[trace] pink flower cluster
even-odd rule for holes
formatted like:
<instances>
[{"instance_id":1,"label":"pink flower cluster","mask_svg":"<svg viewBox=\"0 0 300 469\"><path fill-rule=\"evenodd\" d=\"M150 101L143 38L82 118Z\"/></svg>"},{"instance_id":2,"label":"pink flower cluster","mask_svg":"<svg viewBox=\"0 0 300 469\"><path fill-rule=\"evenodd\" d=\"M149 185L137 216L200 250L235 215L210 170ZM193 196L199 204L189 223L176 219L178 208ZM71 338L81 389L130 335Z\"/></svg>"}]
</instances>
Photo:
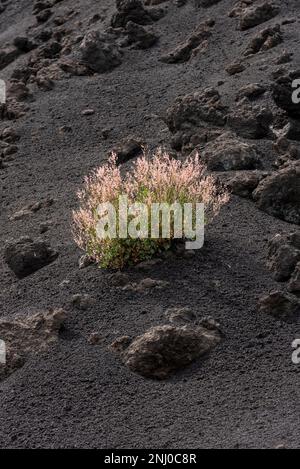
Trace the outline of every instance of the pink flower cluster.
<instances>
[{"instance_id":1,"label":"pink flower cluster","mask_svg":"<svg viewBox=\"0 0 300 469\"><path fill-rule=\"evenodd\" d=\"M160 149L152 156L146 152L133 163L132 171L128 172L122 177L120 168L116 163L116 158L113 154L106 164L95 170L92 174L85 178L83 188L78 194L80 205L79 210L73 212L74 228L74 236L76 243L92 257L99 261L103 250L109 248L108 240L99 240L96 235L97 213L97 207L102 203L109 202L116 206L120 195L127 195L129 203L142 202L150 207L152 203L166 203L171 204L175 202L183 203L204 203L206 223L210 221L219 211L222 205L227 204L229 197L225 190L218 187L213 177L206 174L206 168L200 163L198 155L181 161L172 157L166 152Z\"/></svg>"}]
</instances>

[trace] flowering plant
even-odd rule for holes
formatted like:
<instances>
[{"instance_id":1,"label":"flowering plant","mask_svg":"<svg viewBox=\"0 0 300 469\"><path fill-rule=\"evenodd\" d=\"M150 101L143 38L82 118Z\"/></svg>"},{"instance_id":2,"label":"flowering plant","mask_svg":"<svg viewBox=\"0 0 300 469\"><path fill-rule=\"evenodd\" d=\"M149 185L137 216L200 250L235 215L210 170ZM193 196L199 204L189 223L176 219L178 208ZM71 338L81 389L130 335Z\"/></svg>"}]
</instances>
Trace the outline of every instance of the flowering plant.
<instances>
[{"instance_id":1,"label":"flowering plant","mask_svg":"<svg viewBox=\"0 0 300 469\"><path fill-rule=\"evenodd\" d=\"M80 208L73 212L73 230L75 243L102 267L122 268L127 265L134 264L151 258L163 251L171 248L173 241L179 236L175 234L174 219L173 213L170 220L170 233L168 237L163 236L162 226L159 226L159 236L151 237L151 224L153 216L152 207L158 204L176 205L182 207L186 204L194 207L198 204L204 204L205 210L205 223L210 222L228 200L229 196L225 190L218 187L213 177L205 174L205 168L199 161L198 155L189 158L183 162L171 157L166 151L158 150L151 158L146 152L133 163L132 171L127 173L122 177L120 168L117 164L115 155L111 156L107 163L95 170L92 174L85 178L83 189L78 192L80 203ZM146 228L146 236L133 238L128 236L120 237L120 223L115 224L115 237L99 237L97 226L101 217L99 213L99 206L110 203L117 214L120 210L120 197L126 196L127 202L135 207L140 204L149 209ZM183 230L181 238L186 239L186 234ZM159 217L159 225L163 223L163 217ZM132 211L129 220L135 219Z\"/></svg>"}]
</instances>

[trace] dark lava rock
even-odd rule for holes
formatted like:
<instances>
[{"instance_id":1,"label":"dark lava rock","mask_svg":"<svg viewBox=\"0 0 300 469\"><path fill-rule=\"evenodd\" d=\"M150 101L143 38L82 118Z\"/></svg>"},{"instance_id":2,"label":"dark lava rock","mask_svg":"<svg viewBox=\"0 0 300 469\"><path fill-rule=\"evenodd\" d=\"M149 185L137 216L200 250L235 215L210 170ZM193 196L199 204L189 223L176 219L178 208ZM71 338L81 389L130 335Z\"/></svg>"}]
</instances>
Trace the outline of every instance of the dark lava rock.
<instances>
[{"instance_id":1,"label":"dark lava rock","mask_svg":"<svg viewBox=\"0 0 300 469\"><path fill-rule=\"evenodd\" d=\"M220 342L221 338L219 332L215 330L212 331L200 326L193 327L189 326L178 327L169 325L164 325L151 328L142 335L136 338L130 343L130 339L118 340L111 346L113 350L120 354L123 362L130 370L147 378L158 379L165 379L178 370L190 364L195 360L211 351Z\"/></svg>"},{"instance_id":2,"label":"dark lava rock","mask_svg":"<svg viewBox=\"0 0 300 469\"><path fill-rule=\"evenodd\" d=\"M36 18L38 23L45 23L52 15L52 10L50 9L45 9L36 14Z\"/></svg>"},{"instance_id":3,"label":"dark lava rock","mask_svg":"<svg viewBox=\"0 0 300 469\"><path fill-rule=\"evenodd\" d=\"M46 9L48 9L52 6L52 2L45 0L36 0L33 6L33 14L35 15L40 12Z\"/></svg>"},{"instance_id":4,"label":"dark lava rock","mask_svg":"<svg viewBox=\"0 0 300 469\"><path fill-rule=\"evenodd\" d=\"M7 92L7 96L11 97L17 101L24 101L30 97L31 97L31 94L29 88L21 81L17 81L13 80L15 81L11 81L8 87Z\"/></svg>"},{"instance_id":5,"label":"dark lava rock","mask_svg":"<svg viewBox=\"0 0 300 469\"><path fill-rule=\"evenodd\" d=\"M300 153L296 145L290 142L286 137L288 134L289 124L282 130L286 132L286 136L280 136L277 140L273 145L273 150L279 155L274 164L274 165L279 168L283 166L289 164L294 160L298 160L300 156Z\"/></svg>"},{"instance_id":6,"label":"dark lava rock","mask_svg":"<svg viewBox=\"0 0 300 469\"><path fill-rule=\"evenodd\" d=\"M268 50L275 47L283 42L283 35L279 25L275 25L275 26L267 28L254 36L243 55L248 56L259 52Z\"/></svg>"},{"instance_id":7,"label":"dark lava rock","mask_svg":"<svg viewBox=\"0 0 300 469\"><path fill-rule=\"evenodd\" d=\"M228 74L232 76L237 74L243 72L246 68L245 64L244 64L240 62L234 62L230 64L225 69Z\"/></svg>"},{"instance_id":8,"label":"dark lava rock","mask_svg":"<svg viewBox=\"0 0 300 469\"><path fill-rule=\"evenodd\" d=\"M44 208L47 208L53 205L54 201L54 200L50 198L48 199L42 200L32 203L28 204L19 210L9 217L9 220L12 221L19 220L34 214Z\"/></svg>"},{"instance_id":9,"label":"dark lava rock","mask_svg":"<svg viewBox=\"0 0 300 469\"><path fill-rule=\"evenodd\" d=\"M172 145L176 150L192 151L198 144L204 143L220 135L223 131L219 127L224 127L226 122L227 107L222 104L218 91L212 88L207 88L203 90L177 98L172 106L167 109L164 119L170 131L174 135Z\"/></svg>"},{"instance_id":10,"label":"dark lava rock","mask_svg":"<svg viewBox=\"0 0 300 469\"><path fill-rule=\"evenodd\" d=\"M51 39L53 35L53 31L51 29L47 30L48 29L43 29L43 30L38 32L34 37L35 40L42 43L47 42Z\"/></svg>"},{"instance_id":11,"label":"dark lava rock","mask_svg":"<svg viewBox=\"0 0 300 469\"><path fill-rule=\"evenodd\" d=\"M206 165L208 170L215 171L247 170L255 169L261 167L261 163L259 158L257 149L255 145L251 145L240 140L230 133L225 133L213 141L208 143L200 154L201 159Z\"/></svg>"},{"instance_id":12,"label":"dark lava rock","mask_svg":"<svg viewBox=\"0 0 300 469\"><path fill-rule=\"evenodd\" d=\"M264 173L257 171L239 171L236 175L229 179L229 180L226 184L231 193L240 197L247 198L252 198L252 194L258 185L260 181L264 178Z\"/></svg>"},{"instance_id":13,"label":"dark lava rock","mask_svg":"<svg viewBox=\"0 0 300 469\"><path fill-rule=\"evenodd\" d=\"M127 36L126 45L132 46L138 49L147 49L151 47L158 41L158 37L151 31L147 31L144 27L133 22L129 21L126 26L126 30L125 31Z\"/></svg>"},{"instance_id":14,"label":"dark lava rock","mask_svg":"<svg viewBox=\"0 0 300 469\"><path fill-rule=\"evenodd\" d=\"M19 36L15 38L13 42L15 47L17 47L18 50L24 53L27 53L34 49L36 46L36 44L35 44L25 36L26 37L20 36Z\"/></svg>"},{"instance_id":15,"label":"dark lava rock","mask_svg":"<svg viewBox=\"0 0 300 469\"><path fill-rule=\"evenodd\" d=\"M81 61L89 67L93 71L99 73L103 73L111 70L121 64L121 54L116 44L109 35L99 33L98 31L92 31L86 34L80 46L80 51Z\"/></svg>"},{"instance_id":16,"label":"dark lava rock","mask_svg":"<svg viewBox=\"0 0 300 469\"><path fill-rule=\"evenodd\" d=\"M211 88L207 88L202 91L197 92L181 97L177 98L173 106L168 109L166 115L166 122L169 128L172 132L191 125L197 125L202 121L218 126L224 126L226 121L226 112L227 108L222 105L220 101L220 96L217 90Z\"/></svg>"},{"instance_id":17,"label":"dark lava rock","mask_svg":"<svg viewBox=\"0 0 300 469\"><path fill-rule=\"evenodd\" d=\"M58 257L58 253L52 250L50 246L45 241L39 240L33 241L31 238L23 237L17 241L11 243L6 246L4 255L5 261L18 278L23 278L29 275L51 263Z\"/></svg>"},{"instance_id":18,"label":"dark lava rock","mask_svg":"<svg viewBox=\"0 0 300 469\"><path fill-rule=\"evenodd\" d=\"M139 155L142 154L143 150L143 146L142 141L133 137L128 137L119 143L119 145L115 147L112 151L116 156L117 158L117 164L123 164Z\"/></svg>"},{"instance_id":19,"label":"dark lava rock","mask_svg":"<svg viewBox=\"0 0 300 469\"><path fill-rule=\"evenodd\" d=\"M295 232L290 234L278 234L270 240L268 247L267 266L274 274L275 281L285 281L289 279L293 273L298 262L300 262L300 233Z\"/></svg>"},{"instance_id":20,"label":"dark lava rock","mask_svg":"<svg viewBox=\"0 0 300 469\"><path fill-rule=\"evenodd\" d=\"M17 142L20 138L20 136L14 128L10 127L7 127L3 129L0 135L0 139L8 143L12 143Z\"/></svg>"},{"instance_id":21,"label":"dark lava rock","mask_svg":"<svg viewBox=\"0 0 300 469\"><path fill-rule=\"evenodd\" d=\"M0 106L0 119L5 120L14 120L23 117L28 109L24 104L19 102L12 98L8 97L7 98L6 103L1 103Z\"/></svg>"},{"instance_id":22,"label":"dark lava rock","mask_svg":"<svg viewBox=\"0 0 300 469\"><path fill-rule=\"evenodd\" d=\"M19 81L23 81L26 84L30 78L32 76L36 73L34 69L32 67L26 66L20 66L16 67L12 73L12 74L11 78Z\"/></svg>"},{"instance_id":23,"label":"dark lava rock","mask_svg":"<svg viewBox=\"0 0 300 469\"><path fill-rule=\"evenodd\" d=\"M300 103L293 102L293 93L296 91L293 85L294 80L300 79L300 70L296 71L293 71L286 75L279 77L272 85L271 89L273 98L277 106L286 111L289 116L296 119L300 119Z\"/></svg>"},{"instance_id":24,"label":"dark lava rock","mask_svg":"<svg viewBox=\"0 0 300 469\"><path fill-rule=\"evenodd\" d=\"M212 34L211 29L215 23L213 20L208 20L199 25L195 30L187 39L184 43L180 44L172 51L165 55L161 57L160 61L167 63L183 63L188 61L191 57L193 53L195 53L202 44L207 41Z\"/></svg>"},{"instance_id":25,"label":"dark lava rock","mask_svg":"<svg viewBox=\"0 0 300 469\"><path fill-rule=\"evenodd\" d=\"M71 299L71 303L76 309L84 311L88 310L90 308L96 304L96 300L88 294L74 294Z\"/></svg>"},{"instance_id":26,"label":"dark lava rock","mask_svg":"<svg viewBox=\"0 0 300 469\"><path fill-rule=\"evenodd\" d=\"M292 60L293 56L293 52L290 52L284 51L276 58L274 62L276 65L280 65L290 63Z\"/></svg>"},{"instance_id":27,"label":"dark lava rock","mask_svg":"<svg viewBox=\"0 0 300 469\"><path fill-rule=\"evenodd\" d=\"M241 88L240 89L237 95L237 101L244 99L242 98L247 98L250 100L254 100L258 98L262 95L267 91L266 87L258 83L253 83L246 85Z\"/></svg>"},{"instance_id":28,"label":"dark lava rock","mask_svg":"<svg viewBox=\"0 0 300 469\"><path fill-rule=\"evenodd\" d=\"M10 46L0 49L0 70L4 69L4 68L15 60L20 54L20 52L17 47L13 46Z\"/></svg>"},{"instance_id":29,"label":"dark lava rock","mask_svg":"<svg viewBox=\"0 0 300 469\"><path fill-rule=\"evenodd\" d=\"M62 57L58 62L58 66L66 73L71 75L72 76L84 76L93 74L93 72L91 68L87 65L80 62L67 57Z\"/></svg>"},{"instance_id":30,"label":"dark lava rock","mask_svg":"<svg viewBox=\"0 0 300 469\"><path fill-rule=\"evenodd\" d=\"M259 208L267 213L285 221L296 224L300 224L300 161L297 161L290 164L261 181L257 188L253 193L253 197Z\"/></svg>"},{"instance_id":31,"label":"dark lava rock","mask_svg":"<svg viewBox=\"0 0 300 469\"><path fill-rule=\"evenodd\" d=\"M151 14L151 10L146 10L141 0L116 0L117 12L113 16L111 22L111 26L115 28L125 27L128 22L131 21L137 24L144 25L153 23L154 19Z\"/></svg>"},{"instance_id":32,"label":"dark lava rock","mask_svg":"<svg viewBox=\"0 0 300 469\"><path fill-rule=\"evenodd\" d=\"M188 307L173 307L167 309L164 314L168 321L172 323L172 324L183 325L190 323L194 323L197 319L197 315Z\"/></svg>"},{"instance_id":33,"label":"dark lava rock","mask_svg":"<svg viewBox=\"0 0 300 469\"><path fill-rule=\"evenodd\" d=\"M251 28L269 20L275 17L279 13L280 9L278 6L268 1L258 5L249 6L251 7L246 8L240 17L240 29L245 30Z\"/></svg>"},{"instance_id":34,"label":"dark lava rock","mask_svg":"<svg viewBox=\"0 0 300 469\"><path fill-rule=\"evenodd\" d=\"M46 350L57 341L59 332L66 318L66 313L62 309L57 310L51 310L44 313L38 313L28 317L19 317L14 320L0 319L0 338L5 342L6 356L6 363L0 363L0 381L5 378L24 365L27 359L34 354L40 353Z\"/></svg>"},{"instance_id":35,"label":"dark lava rock","mask_svg":"<svg viewBox=\"0 0 300 469\"><path fill-rule=\"evenodd\" d=\"M238 102L236 108L234 109L228 114L227 121L228 126L240 136L245 138L254 139L260 139L272 136L271 135L270 126L273 121L273 114L268 108L260 106L254 106L251 102L246 99Z\"/></svg>"},{"instance_id":36,"label":"dark lava rock","mask_svg":"<svg viewBox=\"0 0 300 469\"><path fill-rule=\"evenodd\" d=\"M259 312L270 315L280 320L287 321L295 319L299 316L300 310L300 300L296 297L290 294L279 291L274 291L260 299L258 306Z\"/></svg>"},{"instance_id":37,"label":"dark lava rock","mask_svg":"<svg viewBox=\"0 0 300 469\"><path fill-rule=\"evenodd\" d=\"M294 140L299 142L300 140L300 123L299 119L297 120L292 119L290 118L288 123L285 129L286 131L285 136L287 139ZM300 103L298 106L300 107Z\"/></svg>"},{"instance_id":38,"label":"dark lava rock","mask_svg":"<svg viewBox=\"0 0 300 469\"><path fill-rule=\"evenodd\" d=\"M49 59L53 59L59 56L62 49L62 45L58 42L54 40L52 40L47 43L47 44L40 47L39 47L37 56L40 58Z\"/></svg>"}]
</instances>

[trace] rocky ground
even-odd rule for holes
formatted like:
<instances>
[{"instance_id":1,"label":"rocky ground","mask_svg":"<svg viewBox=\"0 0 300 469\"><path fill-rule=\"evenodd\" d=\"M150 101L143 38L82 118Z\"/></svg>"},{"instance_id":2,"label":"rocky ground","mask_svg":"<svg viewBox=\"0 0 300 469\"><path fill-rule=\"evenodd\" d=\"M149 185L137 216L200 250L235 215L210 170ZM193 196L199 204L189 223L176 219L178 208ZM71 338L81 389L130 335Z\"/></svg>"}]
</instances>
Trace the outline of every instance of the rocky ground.
<instances>
[{"instance_id":1,"label":"rocky ground","mask_svg":"<svg viewBox=\"0 0 300 469\"><path fill-rule=\"evenodd\" d=\"M292 342L299 337L300 287L300 105L292 103L292 81L300 77L299 0L147 0L143 3L138 0L2 0L0 7L0 78L7 82L7 103L0 106L1 253L0 338L7 342L7 365L0 364L0 447L9 448L299 448L298 416L300 409L298 382L300 366L292 363ZM139 153L142 143L153 149L162 145L181 158L197 150L207 166L232 192L231 201L207 230L204 249L185 255L180 249L166 257L121 272L109 272L88 264L74 243L71 232L72 210L77 207L76 193L87 173L115 150L125 170Z\"/></svg>"}]
</instances>

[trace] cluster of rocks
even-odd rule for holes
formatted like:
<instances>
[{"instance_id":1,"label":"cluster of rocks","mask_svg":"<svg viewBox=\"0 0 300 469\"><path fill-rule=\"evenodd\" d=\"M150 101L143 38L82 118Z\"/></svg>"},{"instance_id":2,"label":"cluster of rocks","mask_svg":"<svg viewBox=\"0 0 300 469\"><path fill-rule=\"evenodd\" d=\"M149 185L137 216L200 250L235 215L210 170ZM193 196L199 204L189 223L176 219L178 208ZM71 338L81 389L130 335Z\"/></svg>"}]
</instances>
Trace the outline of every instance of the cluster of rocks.
<instances>
[{"instance_id":1,"label":"cluster of rocks","mask_svg":"<svg viewBox=\"0 0 300 469\"><path fill-rule=\"evenodd\" d=\"M297 153L284 139L277 144L280 157L278 163L279 169L271 174L263 171L261 155L253 140L274 138L272 127L274 115L270 108L255 102L269 90L267 86L257 83L251 83L241 88L232 107L225 106L217 89L208 88L180 97L167 109L164 119L172 135L172 148L186 154L196 150L209 171L238 172L227 182L233 193L243 197L251 197L260 209L289 223L300 224L300 164ZM110 26L104 33L94 30L81 35L63 25L77 12L71 11L63 17L55 16L53 9L61 0L40 0L34 3L33 13L36 18L36 27L30 30L27 36L19 36L0 49L0 71L24 54L29 54L27 64L15 69L9 82L7 103L0 105L0 118L15 119L22 116L27 109L26 103L32 100L33 84L44 90L51 90L56 80L69 75L86 75L108 72L122 64L124 47L147 49L156 44L158 37L149 27L164 16L165 10L159 7L166 0L116 0L116 11L111 19ZM130 370L148 378L163 379L211 351L222 340L219 325L209 318L198 322L196 314L188 308L173 308L164 314L170 323L154 327L134 339L127 336L116 339L111 348L119 354L123 362ZM293 317L300 311L300 233L287 235L278 235L269 243L268 266L274 273L276 280L288 282L288 292L273 292L262 299L259 305L260 311L285 320ZM0 378L20 367L30 354L43 350L56 340L65 315L60 310L37 315L24 320L0 321L0 335L8 345L8 361L4 368L0 368ZM22 238L7 245L4 254L5 262L20 280L51 263L59 256L48 243L40 239ZM293 79L300 77L300 72L295 71L278 76L270 89L275 103L286 115L285 139L300 140L300 107L291 100ZM229 15L238 19L238 28L243 31L255 27L276 17L281 9L278 5L269 1L239 0ZM188 62L193 56L206 50L216 22L210 19L203 22L176 48L160 58L167 64ZM284 42L281 27L276 24L257 32L252 38L244 53L244 61L235 61L226 67L228 74L233 75L244 71L250 56L270 49ZM167 288L169 283L147 277L138 282L132 282L127 274L117 272L111 279L111 284L125 292L144 293ZM142 141L131 136L114 149L119 164L125 163L142 152ZM1 164L17 151L18 134L8 126L0 134ZM26 217L47 206L48 201L29 205L12 215L11 221ZM71 298L71 305L80 310L86 310L96 302L88 295L77 294ZM196 6L208 8L221 0L195 0ZM278 60L278 64L289 63L292 54L285 52ZM85 266L91 261L84 259L81 266ZM177 5L182 6L186 1L177 0Z\"/></svg>"},{"instance_id":2,"label":"cluster of rocks","mask_svg":"<svg viewBox=\"0 0 300 469\"><path fill-rule=\"evenodd\" d=\"M271 26L261 31L254 36L251 40L246 49L244 53L245 56L249 56L257 53L266 51L275 47L283 42L283 34L281 30L280 25L274 25L276 26Z\"/></svg>"},{"instance_id":3,"label":"cluster of rocks","mask_svg":"<svg viewBox=\"0 0 300 469\"><path fill-rule=\"evenodd\" d=\"M236 103L229 108L222 103L222 99L217 89L209 88L177 98L173 105L166 110L164 119L172 135L171 146L177 151L187 154L197 151L208 170L221 172L238 171L227 182L233 193L240 196L252 198L260 209L267 213L290 223L299 224L300 218L299 150L296 145L292 145L289 140L300 141L300 108L296 101L292 100L294 81L300 77L300 71L285 72L279 71L273 74L274 81L269 87L258 83L250 83L241 88L236 97ZM276 17L280 11L280 5L270 1L239 0L228 15L239 19L239 30L243 31L255 27ZM244 53L245 59L235 61L226 67L228 74L233 75L243 72L247 65L245 60L252 55L272 48L283 42L283 35L279 24L275 24L255 33ZM248 141L265 139L277 140L273 147L278 156L274 164L276 172L263 171L262 158L256 146ZM197 41L197 34L192 34L186 43L177 47L174 51L163 58L166 62L177 62L189 60L193 51L193 41ZM203 42L210 36L213 21L201 24L201 32L204 33ZM292 54L287 51L283 51L275 63L290 63ZM261 104L261 98L267 93L268 105ZM271 96L276 106L269 102ZM202 2L198 2L198 6L205 6Z\"/></svg>"},{"instance_id":4,"label":"cluster of rocks","mask_svg":"<svg viewBox=\"0 0 300 469\"><path fill-rule=\"evenodd\" d=\"M57 64L58 59L68 53L70 45L77 40L72 37L72 31L60 26L73 16L77 12L72 11L66 14L65 20L61 22L53 20L53 27L47 24L47 29L44 24L40 26L41 23L45 23L52 15L52 7L62 0L50 0L48 1L36 1L33 8L33 13L37 19L37 23L34 27L30 27L24 35L15 37L12 44L8 44L0 49L0 69L5 67L16 60L22 54L28 54L27 63L16 67L13 71L7 87L7 102L1 105L0 112L1 119L16 119L23 116L29 108L24 102L32 100L32 85L37 84L41 89L48 90L53 87L53 80L65 74Z\"/></svg>"},{"instance_id":5,"label":"cluster of rocks","mask_svg":"<svg viewBox=\"0 0 300 469\"><path fill-rule=\"evenodd\" d=\"M14 320L6 319L0 319L0 336L5 345L5 363L0 362L0 381L4 379L23 366L28 359L32 356L45 351L50 347L57 342L60 331L66 318L66 314L62 309L58 309L32 315L28 317L18 317Z\"/></svg>"},{"instance_id":6,"label":"cluster of rocks","mask_svg":"<svg viewBox=\"0 0 300 469\"><path fill-rule=\"evenodd\" d=\"M177 371L186 367L196 360L206 355L220 343L222 337L219 324L210 318L205 318L197 323L197 316L188 308L173 308L165 313L166 317L173 323L152 327L143 334L133 339L128 336L124 336L115 340L111 346L112 350L119 355L122 361L132 372L137 373L147 378L162 380L168 378Z\"/></svg>"},{"instance_id":7,"label":"cluster of rocks","mask_svg":"<svg viewBox=\"0 0 300 469\"><path fill-rule=\"evenodd\" d=\"M166 110L165 120L169 129L173 135L172 144L173 148L179 151L187 152L193 150L198 144L204 144L221 136L224 131L228 129L235 132L238 136L247 139L255 139L270 138L272 134L270 128L273 121L273 116L272 112L269 108L262 106L253 104L248 97L244 97L238 101L233 109L229 113L227 107L222 104L220 94L216 89L210 88L209 88L178 98L173 105ZM258 93L263 93L259 88Z\"/></svg>"},{"instance_id":8,"label":"cluster of rocks","mask_svg":"<svg viewBox=\"0 0 300 469\"><path fill-rule=\"evenodd\" d=\"M120 47L129 47L139 49L147 49L153 46L158 41L158 37L148 26L157 21L165 15L165 10L162 8L146 8L141 0L117 0L116 3L117 12L113 16L111 20L111 31L118 39L118 43ZM154 5L158 5L164 2L158 1L154 2L147 2L146 4L152 7Z\"/></svg>"},{"instance_id":9,"label":"cluster of rocks","mask_svg":"<svg viewBox=\"0 0 300 469\"><path fill-rule=\"evenodd\" d=\"M120 65L122 61L122 47L129 47L144 49L152 47L157 41L158 37L151 31L144 28L145 25L149 25L158 20L165 14L165 10L161 8L146 8L141 0L116 0L117 11L111 19L111 27L105 32L101 32L97 29L89 31L84 35L80 35L73 29L64 26L77 12L73 10L69 11L62 17L54 16L51 8L62 0L52 0L50 1L37 1L34 6L33 12L37 20L37 26L25 36L15 38L13 44L0 49L0 69L5 67L20 55L30 53L27 64L15 69L12 75L12 79L17 80L20 86L20 81L24 85L35 83L43 90L51 90L55 81L67 76L77 75L79 76L107 72ZM43 23L43 30L38 26Z\"/></svg>"}]
</instances>

